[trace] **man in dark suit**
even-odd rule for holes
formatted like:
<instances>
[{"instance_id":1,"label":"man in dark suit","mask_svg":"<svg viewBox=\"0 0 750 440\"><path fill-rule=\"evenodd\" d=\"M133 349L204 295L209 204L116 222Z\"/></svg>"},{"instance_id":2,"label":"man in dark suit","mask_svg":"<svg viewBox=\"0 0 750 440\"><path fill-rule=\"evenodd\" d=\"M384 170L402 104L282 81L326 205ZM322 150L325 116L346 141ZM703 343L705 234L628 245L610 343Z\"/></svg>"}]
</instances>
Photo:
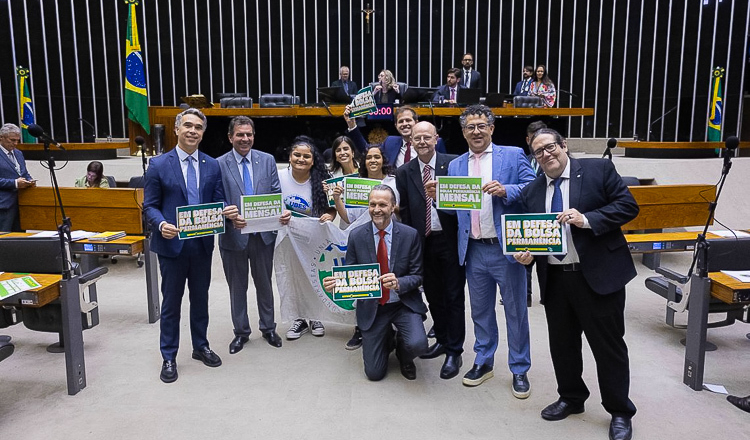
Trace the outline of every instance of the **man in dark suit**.
<instances>
[{"instance_id":1,"label":"man in dark suit","mask_svg":"<svg viewBox=\"0 0 750 440\"><path fill-rule=\"evenodd\" d=\"M350 70L348 66L341 66L340 71L340 75L339 79L332 82L331 85L333 87L342 87L347 95L352 96L356 95L359 90L357 86L356 82L350 79Z\"/></svg>"},{"instance_id":2,"label":"man in dark suit","mask_svg":"<svg viewBox=\"0 0 750 440\"><path fill-rule=\"evenodd\" d=\"M447 73L446 84L439 87L433 96L432 102L438 102L455 103L458 95L458 89L466 87L460 82L461 70L456 68L450 68Z\"/></svg>"},{"instance_id":3,"label":"man in dark suit","mask_svg":"<svg viewBox=\"0 0 750 440\"><path fill-rule=\"evenodd\" d=\"M384 152L389 164L397 168L406 163L417 156L416 151L411 143L411 138L412 128L418 121L418 115L410 106L403 106L395 109L395 127L401 136L388 136L383 144ZM356 121L348 117L348 106L345 110L344 116L349 128L349 136L355 144L355 148L364 155L369 144L366 140L357 126ZM439 139L437 147L437 151L444 153L446 152L442 139Z\"/></svg>"},{"instance_id":4,"label":"man in dark suit","mask_svg":"<svg viewBox=\"0 0 750 440\"><path fill-rule=\"evenodd\" d=\"M465 334L465 269L458 263L457 232L458 225L456 215L436 209L433 199L426 196L424 185L438 176L447 176L448 165L456 156L435 152L438 137L434 124L424 121L416 124L412 131L412 142L416 147L418 158L399 168L396 174L396 183L400 198L400 211L402 222L416 229L423 242L424 291L434 323L436 341L421 358L428 359L437 357L444 353L446 357L440 372L440 377L447 380L454 377L460 372Z\"/></svg>"},{"instance_id":5,"label":"man in dark suit","mask_svg":"<svg viewBox=\"0 0 750 440\"><path fill-rule=\"evenodd\" d=\"M13 124L7 123L0 128L0 152L2 156L0 160L0 231L7 232L21 232L18 204L18 190L36 185L36 181L34 181L28 172L22 152L15 148L21 139L21 131L19 127Z\"/></svg>"},{"instance_id":6,"label":"man in dark suit","mask_svg":"<svg viewBox=\"0 0 750 440\"><path fill-rule=\"evenodd\" d=\"M627 347L623 337L625 332L624 313L626 284L637 275L621 226L636 217L639 211L638 206L610 160L600 159L577 160L569 157L562 137L553 129L540 129L532 137L531 150L544 172L523 190L522 199L526 212L559 213L556 218L565 228L568 253L563 256L533 256L526 252L513 255L520 263L529 264L533 258L536 262L542 299L544 303L548 327L551 355L558 386L559 399L542 410L541 416L547 420L561 420L572 414L582 413L589 391L582 379L583 366L581 332L585 335L594 356L603 407L612 415L609 437L615 440L631 439L632 433L631 419L637 410L629 397L630 372Z\"/></svg>"},{"instance_id":7,"label":"man in dark suit","mask_svg":"<svg viewBox=\"0 0 750 440\"><path fill-rule=\"evenodd\" d=\"M422 282L422 252L421 239L413 228L391 220L396 206L396 196L388 185L376 185L371 191L369 197L369 211L372 221L354 229L349 235L346 256L346 265L380 263L382 299L357 300L356 307L357 323L362 332L363 341L362 345L365 374L369 380L379 381L386 375L389 354L393 347L393 325L397 330L396 356L399 360L402 375L409 380L416 380L416 367L413 360L427 351L427 338L422 324L427 311L418 288ZM332 292L335 286L335 278L326 276L323 281L325 290Z\"/></svg>"},{"instance_id":8,"label":"man in dark suit","mask_svg":"<svg viewBox=\"0 0 750 440\"><path fill-rule=\"evenodd\" d=\"M517 83L514 89L513 96L527 96L531 82L533 81L534 69L532 66L524 66L522 80Z\"/></svg>"},{"instance_id":9,"label":"man in dark suit","mask_svg":"<svg viewBox=\"0 0 750 440\"><path fill-rule=\"evenodd\" d=\"M238 228L244 227L247 223L239 217L234 221L235 227L229 227L224 234L219 236L219 246L225 275L229 286L231 311L235 337L229 345L230 355L239 352L249 340L251 330L247 313L248 259L256 291L259 319L259 327L263 338L273 347L281 347L283 342L275 330L273 293L271 280L276 232L266 232L242 234ZM281 189L275 161L272 155L253 149L255 130L254 122L247 116L237 116L230 121L228 136L233 149L218 159L221 172L223 188L227 203L241 207L241 195L280 194Z\"/></svg>"},{"instance_id":10,"label":"man in dark suit","mask_svg":"<svg viewBox=\"0 0 750 440\"><path fill-rule=\"evenodd\" d=\"M463 69L462 70L461 83L468 88L483 90L483 84L480 72L473 69L474 59L471 53L468 52L463 55L462 62Z\"/></svg>"},{"instance_id":11,"label":"man in dark suit","mask_svg":"<svg viewBox=\"0 0 750 440\"><path fill-rule=\"evenodd\" d=\"M176 357L179 345L181 304L186 281L189 287L190 309L190 327L193 351L191 358L202 361L206 366L215 367L221 366L221 359L211 350L207 338L208 316L208 292L211 276L211 261L214 244L214 236L179 240L176 215L176 208L182 206L225 201L219 165L216 160L197 150L208 122L203 113L191 107L176 116L175 131L178 140L177 147L165 154L152 159L146 175L144 193L144 211L152 233L150 242L151 250L157 254L162 278L162 310L160 324L160 345L163 362L160 378L165 383L173 382L178 378ZM226 206L222 214L231 220L237 217L237 206Z\"/></svg>"},{"instance_id":12,"label":"man in dark suit","mask_svg":"<svg viewBox=\"0 0 750 440\"><path fill-rule=\"evenodd\" d=\"M457 211L459 263L465 264L475 337L474 350L476 354L473 368L463 376L464 386L477 386L494 376L494 357L499 341L498 329L495 309L498 286L504 305L508 350L508 365L512 374L511 391L516 398L525 399L530 395L530 385L527 374L531 364L528 313L526 302L526 276L524 267L516 262L512 256L503 255L502 215L521 212L520 197L522 188L535 177L521 148L493 144L494 116L490 108L483 105L473 105L466 108L459 119L470 150L449 163L448 176L478 177L482 178L482 209L478 211ZM425 188L432 198L435 193L435 181Z\"/></svg>"}]
</instances>

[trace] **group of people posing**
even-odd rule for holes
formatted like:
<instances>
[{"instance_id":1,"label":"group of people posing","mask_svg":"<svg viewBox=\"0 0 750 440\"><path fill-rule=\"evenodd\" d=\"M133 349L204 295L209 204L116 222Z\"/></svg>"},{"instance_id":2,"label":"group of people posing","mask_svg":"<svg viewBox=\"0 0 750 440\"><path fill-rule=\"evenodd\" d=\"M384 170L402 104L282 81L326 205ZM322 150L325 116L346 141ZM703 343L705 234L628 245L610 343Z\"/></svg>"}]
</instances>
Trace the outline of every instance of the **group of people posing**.
<instances>
[{"instance_id":1,"label":"group of people posing","mask_svg":"<svg viewBox=\"0 0 750 440\"><path fill-rule=\"evenodd\" d=\"M233 149L216 160L197 150L207 123L200 110L188 109L176 117L177 148L152 160L146 175L144 209L153 234L151 249L158 254L162 279L161 351L163 358L161 381L176 381L180 307L186 281L189 289L192 357L214 368L222 363L207 341L208 295L213 237L177 240L176 206L223 201L228 230L219 237L219 247L230 292L234 337L228 346L230 354L240 352L252 333L247 314L247 291L250 272L255 284L262 337L275 348L283 345L276 328L271 277L276 233L241 234L247 224L238 211L241 195L280 193L287 208L280 218L280 228L294 221L292 211L327 222L339 217L344 224L364 215L370 220L349 230L345 264L380 264L382 298L356 301L357 332L350 342L353 348L361 344L366 378L376 381L385 378L390 352L395 350L403 377L412 381L418 376L414 359L444 357L439 377L448 380L460 374L465 336L465 283L468 287L475 338L473 366L462 376L464 386L477 387L494 376L494 361L499 339L496 311L498 286L505 316L510 390L520 400L531 395L526 265L536 263L549 332L550 349L560 397L541 411L545 420L560 420L583 411L589 391L582 379L582 334L586 335L596 362L603 407L611 414L610 439L630 439L635 408L629 397L629 361L624 336L625 285L635 276L635 269L620 227L638 215L638 206L610 160L569 158L566 141L554 130L543 128L530 134L530 151L540 170L536 176L523 149L493 144L494 114L486 105L472 105L459 118L470 151L459 156L448 155L434 125L420 120L412 108L398 107L395 122L399 136L389 136L382 145L368 145L355 122L344 115L350 130L334 142L331 163L327 167L310 138L296 137L289 149L289 168L278 171L273 156L253 149L255 126L251 119L240 115L230 121L228 135ZM566 232L567 255L503 254L502 214L553 212ZM483 196L481 211L454 211L435 208L437 176L481 176ZM324 185L332 170L336 175L355 174L384 181L370 191L368 207L354 210L340 203L341 190ZM325 334L323 323L313 316L294 320L285 336L291 341L308 332L319 337ZM430 346L423 324L430 310L436 342ZM333 290L336 281L329 276L321 281L327 292ZM332 207L328 202L329 194L337 201Z\"/></svg>"}]
</instances>

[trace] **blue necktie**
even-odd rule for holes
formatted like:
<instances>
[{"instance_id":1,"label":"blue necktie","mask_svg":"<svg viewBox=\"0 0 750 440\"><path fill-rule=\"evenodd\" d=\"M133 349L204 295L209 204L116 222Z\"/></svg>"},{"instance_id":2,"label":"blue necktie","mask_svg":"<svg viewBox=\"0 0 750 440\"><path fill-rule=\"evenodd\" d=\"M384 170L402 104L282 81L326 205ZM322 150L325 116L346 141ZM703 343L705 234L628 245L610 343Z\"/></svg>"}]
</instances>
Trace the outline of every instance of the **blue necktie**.
<instances>
[{"instance_id":1,"label":"blue necktie","mask_svg":"<svg viewBox=\"0 0 750 440\"><path fill-rule=\"evenodd\" d=\"M254 195L252 180L248 166L249 160L245 156L242 161L243 171L244 195Z\"/></svg>"},{"instance_id":2,"label":"blue necktie","mask_svg":"<svg viewBox=\"0 0 750 440\"><path fill-rule=\"evenodd\" d=\"M550 212L553 213L558 213L563 211L563 203L562 194L560 186L562 182L563 177L559 177L553 180L554 190L551 203L551 207Z\"/></svg>"},{"instance_id":3,"label":"blue necktie","mask_svg":"<svg viewBox=\"0 0 750 440\"><path fill-rule=\"evenodd\" d=\"M189 155L187 159L187 177L186 181L187 185L188 203L190 205L196 205L200 203L200 198L198 188L196 172L193 162L195 161L195 158Z\"/></svg>"}]
</instances>

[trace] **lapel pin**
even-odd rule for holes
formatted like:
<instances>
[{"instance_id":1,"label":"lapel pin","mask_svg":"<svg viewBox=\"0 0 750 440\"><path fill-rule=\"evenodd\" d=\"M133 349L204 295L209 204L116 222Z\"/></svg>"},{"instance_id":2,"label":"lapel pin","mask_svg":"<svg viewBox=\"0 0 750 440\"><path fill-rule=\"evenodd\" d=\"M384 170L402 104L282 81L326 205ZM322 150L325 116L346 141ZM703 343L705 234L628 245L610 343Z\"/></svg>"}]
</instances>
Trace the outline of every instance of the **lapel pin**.
<instances>
[{"instance_id":1,"label":"lapel pin","mask_svg":"<svg viewBox=\"0 0 750 440\"><path fill-rule=\"evenodd\" d=\"M579 174L575 177L579 178L582 176Z\"/></svg>"}]
</instances>

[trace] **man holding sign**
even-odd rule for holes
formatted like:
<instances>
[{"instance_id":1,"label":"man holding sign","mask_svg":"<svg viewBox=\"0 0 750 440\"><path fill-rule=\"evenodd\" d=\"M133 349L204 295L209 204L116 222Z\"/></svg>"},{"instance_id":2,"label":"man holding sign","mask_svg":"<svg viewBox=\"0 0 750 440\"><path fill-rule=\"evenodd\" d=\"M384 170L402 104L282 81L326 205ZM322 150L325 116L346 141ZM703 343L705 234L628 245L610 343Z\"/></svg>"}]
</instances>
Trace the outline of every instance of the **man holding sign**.
<instances>
[{"instance_id":1,"label":"man holding sign","mask_svg":"<svg viewBox=\"0 0 750 440\"><path fill-rule=\"evenodd\" d=\"M621 226L635 218L639 211L638 206L610 160L598 159L577 160L569 157L561 135L552 129L539 129L531 139L531 151L544 172L523 190L522 200L529 213L557 213L557 219L567 230L567 254L554 256L543 255L534 257L528 252L520 252L514 255L519 262L529 265L535 257L541 293L547 319L551 355L558 386L559 399L542 410L541 415L545 420L561 420L572 414L582 413L589 391L582 379L583 366L581 332L585 335L595 359L602 404L612 416L609 438L619 440L630 439L632 435L631 419L637 410L629 397L630 374L627 345L624 340L625 327L624 323L625 285L637 275Z\"/></svg>"},{"instance_id":2,"label":"man holding sign","mask_svg":"<svg viewBox=\"0 0 750 440\"><path fill-rule=\"evenodd\" d=\"M395 348L402 375L409 380L416 380L416 367L413 360L427 351L427 338L422 324L427 312L418 288L422 282L422 252L421 239L413 228L391 220L396 204L395 192L387 184L373 187L369 197L369 211L372 221L356 228L349 234L346 255L346 265L379 263L380 267L381 299L358 299L356 305L357 323L362 332L363 340L362 346L365 374L369 380L379 381L386 375L390 351ZM324 288L329 292L333 292L337 281L332 275L323 279ZM393 347L393 325L397 328L396 347Z\"/></svg>"},{"instance_id":3,"label":"man holding sign","mask_svg":"<svg viewBox=\"0 0 750 440\"><path fill-rule=\"evenodd\" d=\"M228 227L226 233L219 237L219 245L224 271L230 291L230 304L235 336L229 345L230 355L239 352L249 340L251 331L247 310L247 298L249 266L252 274L255 287L259 318L259 327L263 338L273 347L282 347L282 340L276 332L276 324L274 320L274 303L271 277L272 273L276 232L241 233L239 228L246 226L245 218L239 217L234 222L235 227ZM223 188L228 202L242 207L242 195L281 194L281 189L274 156L253 149L255 129L254 122L247 116L237 116L230 121L228 135L233 149L218 159L221 171Z\"/></svg>"},{"instance_id":4,"label":"man holding sign","mask_svg":"<svg viewBox=\"0 0 750 440\"><path fill-rule=\"evenodd\" d=\"M449 163L448 176L481 177L483 184L481 210L461 210L456 212L458 219L458 242L459 264L465 264L475 337L474 351L476 355L473 367L463 378L464 386L476 386L493 377L494 357L499 338L496 313L496 293L499 286L505 312L508 348L508 362L512 377L511 391L516 398L523 399L530 395L530 385L527 376L530 365L530 345L528 315L526 304L526 280L525 269L511 255L503 256L502 214L521 213L520 199L521 189L534 178L533 172L521 148L496 145L491 142L494 129L494 115L489 107L482 105L474 105L466 108L459 120L470 151ZM435 181L429 185L431 197L435 196Z\"/></svg>"},{"instance_id":5,"label":"man holding sign","mask_svg":"<svg viewBox=\"0 0 750 440\"><path fill-rule=\"evenodd\" d=\"M152 232L150 242L151 250L158 255L162 284L162 298L160 329L160 345L163 362L160 378L165 383L174 382L178 377L176 359L179 343L181 303L187 281L189 287L190 309L190 326L193 351L192 357L211 367L221 366L221 359L211 350L207 338L208 316L208 292L211 276L211 261L214 244L213 235L183 240L178 239L177 207L224 201L224 197L219 166L216 160L197 150L206 128L206 117L198 109L190 108L177 115L175 122L175 132L177 136L177 147L165 154L152 159L146 175L144 193L144 212ZM238 213L237 206L227 206L222 213L228 219L235 219Z\"/></svg>"}]
</instances>

